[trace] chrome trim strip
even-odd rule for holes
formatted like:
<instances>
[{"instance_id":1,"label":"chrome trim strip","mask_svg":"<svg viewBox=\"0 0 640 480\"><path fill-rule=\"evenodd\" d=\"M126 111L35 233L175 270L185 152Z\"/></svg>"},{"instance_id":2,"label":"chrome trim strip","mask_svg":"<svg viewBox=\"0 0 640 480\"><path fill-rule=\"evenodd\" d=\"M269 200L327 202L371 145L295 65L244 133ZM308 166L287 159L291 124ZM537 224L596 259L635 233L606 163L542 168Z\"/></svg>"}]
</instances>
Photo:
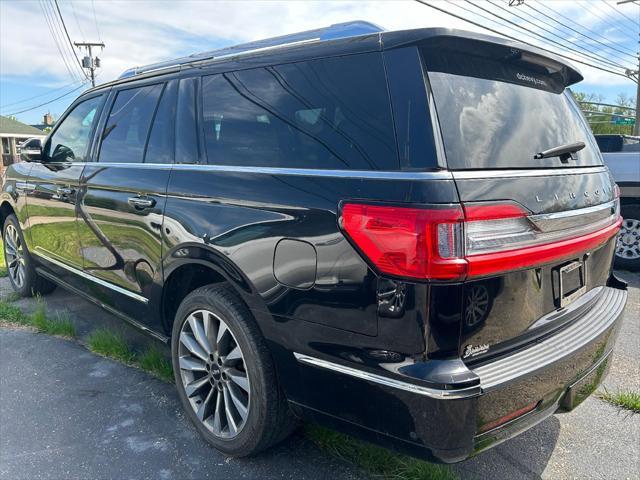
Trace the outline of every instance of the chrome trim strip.
<instances>
[{"instance_id":1,"label":"chrome trim strip","mask_svg":"<svg viewBox=\"0 0 640 480\"><path fill-rule=\"evenodd\" d=\"M441 399L457 399L474 397L480 395L481 391L479 385L464 388L455 390L448 390L436 388L432 388L406 382L338 364L295 352L293 353L298 362L309 365L330 370L357 378L389 387L432 398Z\"/></svg>"},{"instance_id":2,"label":"chrome trim strip","mask_svg":"<svg viewBox=\"0 0 640 480\"><path fill-rule=\"evenodd\" d=\"M233 166L191 164L166 164L144 163L123 163L79 162L72 165L81 165L101 167L112 167L154 169L169 169L189 171L205 171L229 173L308 176L318 177L361 178L387 180L453 180L452 173L446 170L426 171L389 171L363 170L319 169L268 167Z\"/></svg>"},{"instance_id":3,"label":"chrome trim strip","mask_svg":"<svg viewBox=\"0 0 640 480\"><path fill-rule=\"evenodd\" d=\"M605 220L609 218L614 219L615 215L616 200L613 200L605 203L589 207L552 213L533 215L526 217L537 226L536 227L543 232L549 232L574 228L592 224Z\"/></svg>"},{"instance_id":4,"label":"chrome trim strip","mask_svg":"<svg viewBox=\"0 0 640 480\"><path fill-rule=\"evenodd\" d=\"M39 247L36 247L36 251L32 252L45 260L50 262L75 274L92 281L100 285L111 289L117 292L130 297L140 302L147 304L150 300L145 297L125 289L121 287L101 279L70 266L58 260L54 259L39 251L37 251Z\"/></svg>"},{"instance_id":5,"label":"chrome trim strip","mask_svg":"<svg viewBox=\"0 0 640 480\"><path fill-rule=\"evenodd\" d=\"M36 271L53 282L68 290L81 296L87 300L106 310L108 312L116 316L134 327L168 345L170 338L159 333L147 327L141 323L105 304L83 291L56 277L42 268L36 267Z\"/></svg>"},{"instance_id":6,"label":"chrome trim strip","mask_svg":"<svg viewBox=\"0 0 640 480\"><path fill-rule=\"evenodd\" d=\"M524 170L510 169L494 169L459 171L452 171L453 178L457 180L460 179L484 179L501 178L524 177L554 176L561 175L575 175L580 174L603 173L608 171L607 166L599 166L597 167L576 167L566 168L544 169L528 169Z\"/></svg>"},{"instance_id":7,"label":"chrome trim strip","mask_svg":"<svg viewBox=\"0 0 640 480\"><path fill-rule=\"evenodd\" d=\"M584 346L596 339L614 324L616 320L620 318L627 299L627 292L609 287L603 287L604 291L596 303L583 317L555 335L539 343L501 359L472 369L480 378L483 392L494 389L504 384L533 373L565 358L573 354Z\"/></svg>"}]
</instances>

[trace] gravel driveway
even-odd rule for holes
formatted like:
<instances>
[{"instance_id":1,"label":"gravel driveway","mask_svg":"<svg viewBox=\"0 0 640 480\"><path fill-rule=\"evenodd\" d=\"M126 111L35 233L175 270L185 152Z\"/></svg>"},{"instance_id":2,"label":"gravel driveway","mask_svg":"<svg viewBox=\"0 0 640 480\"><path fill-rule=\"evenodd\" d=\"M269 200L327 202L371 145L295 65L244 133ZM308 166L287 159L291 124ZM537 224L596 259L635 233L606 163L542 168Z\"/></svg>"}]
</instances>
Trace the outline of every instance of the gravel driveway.
<instances>
[{"instance_id":1,"label":"gravel driveway","mask_svg":"<svg viewBox=\"0 0 640 480\"><path fill-rule=\"evenodd\" d=\"M275 449L253 459L227 459L202 441L182 413L174 388L142 372L92 354L77 343L23 330L0 328L0 479L133 478L168 479L196 478L297 479L346 479L364 477L358 470L320 451L300 433ZM521 479L538 478L561 479L640 479L640 415L633 415L592 397L573 412L551 417L526 433L454 468L462 478ZM630 296L612 367L605 384L611 392L621 388L640 391L640 275L619 272L630 284ZM91 304L59 289L46 298L49 311L68 311L81 338L97 327L115 328L124 331L130 342L139 346L151 341ZM32 299L17 302L27 310L35 308ZM7 291L7 279L0 279L0 296Z\"/></svg>"}]
</instances>

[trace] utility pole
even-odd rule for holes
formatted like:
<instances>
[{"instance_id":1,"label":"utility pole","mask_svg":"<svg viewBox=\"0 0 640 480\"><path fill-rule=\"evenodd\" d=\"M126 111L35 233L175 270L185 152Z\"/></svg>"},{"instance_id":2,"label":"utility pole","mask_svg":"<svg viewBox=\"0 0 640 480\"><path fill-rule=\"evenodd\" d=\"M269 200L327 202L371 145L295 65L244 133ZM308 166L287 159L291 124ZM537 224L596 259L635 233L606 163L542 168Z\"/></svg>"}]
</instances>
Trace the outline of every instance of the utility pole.
<instances>
[{"instance_id":1,"label":"utility pole","mask_svg":"<svg viewBox=\"0 0 640 480\"><path fill-rule=\"evenodd\" d=\"M95 86L95 70L100 67L100 60L97 56L93 59L92 51L92 47L101 47L103 50L105 46L101 41L100 43L94 42L74 42L75 47L84 47L88 49L88 56L85 56L82 60L82 67L90 70L91 80L92 86L96 87Z\"/></svg>"}]
</instances>

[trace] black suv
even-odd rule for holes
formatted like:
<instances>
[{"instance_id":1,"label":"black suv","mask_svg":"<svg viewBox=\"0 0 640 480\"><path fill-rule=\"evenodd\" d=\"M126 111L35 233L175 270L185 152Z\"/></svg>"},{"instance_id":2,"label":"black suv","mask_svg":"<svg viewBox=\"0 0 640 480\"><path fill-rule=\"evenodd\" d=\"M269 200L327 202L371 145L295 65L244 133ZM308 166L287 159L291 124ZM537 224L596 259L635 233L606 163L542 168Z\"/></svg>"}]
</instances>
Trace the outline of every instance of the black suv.
<instances>
[{"instance_id":1,"label":"black suv","mask_svg":"<svg viewBox=\"0 0 640 480\"><path fill-rule=\"evenodd\" d=\"M595 389L605 373L627 296L626 285L611 274L615 240L621 221L616 188L581 112L565 88L583 78L569 65L540 51L497 38L442 28L384 32L369 24L357 23L301 33L131 70L119 79L84 92L68 109L41 147L22 151L24 161L8 168L0 200L5 254L13 287L21 294L45 293L60 284L171 345L176 385L188 416L210 443L230 456L256 453L285 437L302 416L430 460L455 462L517 434L559 410L569 410Z\"/></svg>"}]
</instances>

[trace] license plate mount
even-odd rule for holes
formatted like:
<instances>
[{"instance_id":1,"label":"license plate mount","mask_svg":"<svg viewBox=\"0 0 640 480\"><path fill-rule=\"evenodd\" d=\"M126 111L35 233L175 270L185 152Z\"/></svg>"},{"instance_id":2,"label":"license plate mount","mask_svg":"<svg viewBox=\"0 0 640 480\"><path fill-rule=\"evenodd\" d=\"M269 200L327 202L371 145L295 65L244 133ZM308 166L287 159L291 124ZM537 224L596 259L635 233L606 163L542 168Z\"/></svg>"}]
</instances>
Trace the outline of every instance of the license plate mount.
<instances>
[{"instance_id":1,"label":"license plate mount","mask_svg":"<svg viewBox=\"0 0 640 480\"><path fill-rule=\"evenodd\" d=\"M586 292L586 270L584 261L577 260L569 263L561 267L558 272L559 276L559 305L562 309L574 301Z\"/></svg>"}]
</instances>

